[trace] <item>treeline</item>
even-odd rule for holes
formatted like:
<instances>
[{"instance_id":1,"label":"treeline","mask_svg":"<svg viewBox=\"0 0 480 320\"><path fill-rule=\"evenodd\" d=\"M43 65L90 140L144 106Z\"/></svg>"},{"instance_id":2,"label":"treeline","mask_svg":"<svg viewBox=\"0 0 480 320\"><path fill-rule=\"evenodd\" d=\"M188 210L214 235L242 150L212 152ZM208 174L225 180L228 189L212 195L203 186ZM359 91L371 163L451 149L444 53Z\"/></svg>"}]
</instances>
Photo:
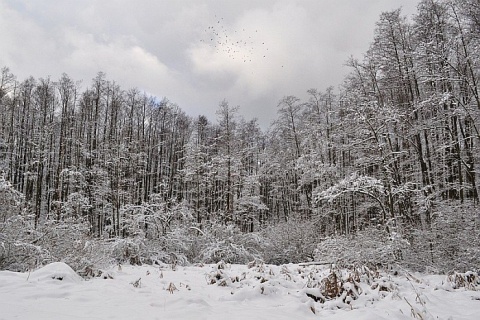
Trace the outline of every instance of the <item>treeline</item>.
<instances>
[{"instance_id":1,"label":"treeline","mask_svg":"<svg viewBox=\"0 0 480 320\"><path fill-rule=\"evenodd\" d=\"M260 161L264 153L264 136L255 121L244 121L238 117L236 108L231 108L225 100L218 108L218 122L212 123L203 116L196 119L187 116L179 107L165 99L159 100L135 89L123 90L100 72L88 88L81 90L79 84L64 74L59 81L29 78L19 84L5 67L2 74L1 147L2 172L7 180L24 195L29 211L35 213L35 225L47 219L61 220L70 217L88 219L92 234L102 237L105 231L111 236L126 236L126 216L135 211L155 211L192 210L198 225L212 219L235 223L247 230L252 230L254 218L257 222L267 210L260 199Z\"/></svg>"},{"instance_id":2,"label":"treeline","mask_svg":"<svg viewBox=\"0 0 480 320\"><path fill-rule=\"evenodd\" d=\"M57 81L47 78L18 81L8 68L2 69L0 88L0 169L4 179L23 195L26 210L34 215L35 226L46 221L81 220L88 223L90 235L98 237L128 237L141 229L148 239L167 233L174 222L191 219L199 231L212 222L236 226L244 232L253 232L268 226L290 221L308 221L320 235L352 234L372 226L385 226L389 232L409 233L411 229L430 230L443 214L445 206L467 203L476 208L464 219L474 221L478 213L480 166L480 4L478 0L422 0L412 22L402 16L400 10L383 13L377 23L372 44L361 60L351 58L348 63L352 70L337 94L331 87L324 91L309 89L307 102L289 95L279 101L277 117L267 132L263 132L255 120L243 120L236 109L224 100L219 105L216 119L192 118L170 101L150 96L136 89L124 90L100 72L86 88L65 74ZM2 212L4 220L10 213Z\"/></svg>"}]
</instances>

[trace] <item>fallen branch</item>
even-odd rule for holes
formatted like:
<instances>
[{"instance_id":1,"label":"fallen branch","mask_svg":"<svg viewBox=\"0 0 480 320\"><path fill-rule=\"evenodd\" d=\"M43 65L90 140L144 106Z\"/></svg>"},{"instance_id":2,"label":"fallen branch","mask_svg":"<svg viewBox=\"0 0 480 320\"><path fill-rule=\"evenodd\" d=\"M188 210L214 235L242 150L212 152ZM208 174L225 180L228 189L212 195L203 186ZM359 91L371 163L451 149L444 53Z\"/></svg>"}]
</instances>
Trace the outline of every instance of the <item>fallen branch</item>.
<instances>
[{"instance_id":1,"label":"fallen branch","mask_svg":"<svg viewBox=\"0 0 480 320\"><path fill-rule=\"evenodd\" d=\"M303 266L320 265L330 265L334 263L330 262L326 262L315 261L311 262L299 263L299 266Z\"/></svg>"}]
</instances>

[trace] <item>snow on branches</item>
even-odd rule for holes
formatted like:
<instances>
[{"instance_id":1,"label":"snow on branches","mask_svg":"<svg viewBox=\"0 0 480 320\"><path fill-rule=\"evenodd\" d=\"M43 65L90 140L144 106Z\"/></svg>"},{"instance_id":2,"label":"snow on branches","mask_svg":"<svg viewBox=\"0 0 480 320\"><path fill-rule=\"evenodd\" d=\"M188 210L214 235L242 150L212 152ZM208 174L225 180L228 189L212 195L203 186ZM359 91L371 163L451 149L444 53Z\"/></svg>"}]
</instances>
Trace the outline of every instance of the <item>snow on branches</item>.
<instances>
[{"instance_id":1,"label":"snow on branches","mask_svg":"<svg viewBox=\"0 0 480 320\"><path fill-rule=\"evenodd\" d=\"M340 181L335 185L325 190L320 190L318 187L314 192L314 199L317 204L322 201L333 202L337 198L348 193L359 193L367 196L375 200L380 206L385 213L384 206L380 198L385 194L385 189L381 180L372 177L359 175L355 172Z\"/></svg>"}]
</instances>

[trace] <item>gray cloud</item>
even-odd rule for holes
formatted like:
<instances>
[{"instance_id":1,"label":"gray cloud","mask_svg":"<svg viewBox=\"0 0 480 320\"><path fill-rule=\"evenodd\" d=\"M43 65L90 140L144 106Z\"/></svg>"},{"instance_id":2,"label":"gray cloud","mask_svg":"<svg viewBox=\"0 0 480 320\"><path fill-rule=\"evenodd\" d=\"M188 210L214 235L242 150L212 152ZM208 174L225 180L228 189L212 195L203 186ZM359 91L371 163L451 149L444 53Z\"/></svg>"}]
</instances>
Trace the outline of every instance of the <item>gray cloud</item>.
<instances>
[{"instance_id":1,"label":"gray cloud","mask_svg":"<svg viewBox=\"0 0 480 320\"><path fill-rule=\"evenodd\" d=\"M331 0L277 1L237 0L162 1L96 0L74 1L69 0L27 1L0 0L0 66L8 66L21 80L29 76L57 78L64 72L87 85L99 70L125 88L137 87L159 97L165 96L191 115L205 114L213 121L219 101L225 98L233 105L239 105L241 114L248 118L257 117L265 128L275 116L278 100L289 94L301 96L311 87L322 90L331 85L339 85L348 70L342 65L350 55L361 57L372 39L374 27L380 13L402 6L406 15L413 15L418 0ZM231 40L230 44L212 46L210 25L221 31L216 40ZM227 51L233 43L241 40L248 43Z\"/></svg>"}]
</instances>

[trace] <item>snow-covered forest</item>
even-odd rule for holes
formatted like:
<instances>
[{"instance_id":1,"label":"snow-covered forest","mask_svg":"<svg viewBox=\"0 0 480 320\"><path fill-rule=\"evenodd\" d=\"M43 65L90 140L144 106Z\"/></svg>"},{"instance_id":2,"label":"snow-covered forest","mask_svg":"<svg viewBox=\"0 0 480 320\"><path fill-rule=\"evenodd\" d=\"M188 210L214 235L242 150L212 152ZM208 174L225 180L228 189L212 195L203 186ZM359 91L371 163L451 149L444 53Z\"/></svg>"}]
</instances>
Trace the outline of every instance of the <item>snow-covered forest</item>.
<instances>
[{"instance_id":1,"label":"snow-covered forest","mask_svg":"<svg viewBox=\"0 0 480 320\"><path fill-rule=\"evenodd\" d=\"M302 99L287 94L278 103L276 119L269 128L262 129L255 120L242 119L238 108L221 96L216 118L192 117L167 98L153 97L138 89L122 88L101 71L90 83L77 81L64 74L60 79L40 78L17 79L7 66L2 69L0 87L0 269L24 271L56 261L66 262L77 271L117 263L143 264L162 263L185 265L192 263L245 263L256 260L274 264L307 262L314 260L343 265L359 264L385 268L401 266L411 270L444 273L454 270L462 272L479 267L480 259L480 19L480 6L477 0L424 1L420 2L417 13L411 20L403 17L400 9L379 16L369 50L361 57L348 60L351 71L340 88L305 89L308 98Z\"/></svg>"}]
</instances>

